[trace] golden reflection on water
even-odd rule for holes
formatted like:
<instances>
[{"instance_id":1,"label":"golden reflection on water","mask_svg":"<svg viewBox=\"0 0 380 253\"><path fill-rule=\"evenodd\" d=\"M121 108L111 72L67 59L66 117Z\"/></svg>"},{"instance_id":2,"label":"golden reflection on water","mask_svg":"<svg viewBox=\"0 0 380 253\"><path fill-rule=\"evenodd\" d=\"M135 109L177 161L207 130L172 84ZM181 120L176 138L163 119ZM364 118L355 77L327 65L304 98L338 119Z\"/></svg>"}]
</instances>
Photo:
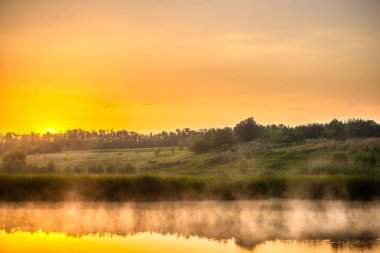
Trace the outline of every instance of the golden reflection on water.
<instances>
[{"instance_id":1,"label":"golden reflection on water","mask_svg":"<svg viewBox=\"0 0 380 253\"><path fill-rule=\"evenodd\" d=\"M164 235L157 233L140 233L123 236L107 234L101 235L97 234L78 236L80 237L70 236L64 233L26 232L17 231L9 233L2 231L0 233L0 253L6 253L15 252L22 253L26 252L31 253L65 252L76 253L89 252L93 253L102 252L124 253L145 252L163 252L167 253L172 252L195 252L200 253L205 252L209 253L216 252L244 252L267 253L315 253L319 252L330 253L335 253L380 252L379 242L369 248L352 247L349 245L338 247L333 247L331 241L290 241L280 240L266 241L259 244L250 250L242 248L235 244L234 240L219 241L196 237L187 237L172 235Z\"/></svg>"},{"instance_id":2,"label":"golden reflection on water","mask_svg":"<svg viewBox=\"0 0 380 253\"><path fill-rule=\"evenodd\" d=\"M223 202L213 201L191 202L119 203L84 203L80 202L56 203L0 203L0 253L17 252L34 252L38 253L53 252L67 252L72 253L93 252L193 252L198 253L209 252L304 253L365 253L380 253L380 208L380 202L301 201L268 200L270 201L245 201Z\"/></svg>"},{"instance_id":3,"label":"golden reflection on water","mask_svg":"<svg viewBox=\"0 0 380 253\"><path fill-rule=\"evenodd\" d=\"M131 253L138 252L182 252L186 253L195 252L227 252L244 252L245 250L237 247L232 240L221 243L215 241L194 237L188 238L180 237L173 235L162 235L155 233L140 233L133 235L124 236L106 235L87 235L79 237L72 237L68 236L63 233L25 232L18 232L10 233L0 232L0 253L6 253L15 252L22 253L26 252L30 253L65 252L76 253L89 252L93 253L102 252L124 253L127 252Z\"/></svg>"}]
</instances>

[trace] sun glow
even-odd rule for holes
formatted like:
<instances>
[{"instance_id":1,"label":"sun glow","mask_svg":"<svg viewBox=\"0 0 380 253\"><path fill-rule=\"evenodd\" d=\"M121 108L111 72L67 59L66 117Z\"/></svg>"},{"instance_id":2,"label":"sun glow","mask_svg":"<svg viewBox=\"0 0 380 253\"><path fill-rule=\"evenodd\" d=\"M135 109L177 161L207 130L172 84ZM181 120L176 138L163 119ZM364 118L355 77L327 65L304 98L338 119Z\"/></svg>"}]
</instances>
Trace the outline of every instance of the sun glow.
<instances>
[{"instance_id":1,"label":"sun glow","mask_svg":"<svg viewBox=\"0 0 380 253\"><path fill-rule=\"evenodd\" d=\"M53 134L57 133L57 132L55 128L46 128L44 132L45 133L49 133Z\"/></svg>"},{"instance_id":2,"label":"sun glow","mask_svg":"<svg viewBox=\"0 0 380 253\"><path fill-rule=\"evenodd\" d=\"M211 241L196 237L185 238L174 235L163 235L155 233L140 233L123 237L116 235L98 235L98 234L78 236L70 236L63 233L46 233L42 231L34 232L35 233L18 231L11 233L7 233L4 231L0 231L0 252L31 252L35 253L54 252L91 252L95 253L100 252L114 252L118 253L125 252L181 252L188 253L196 251L201 252L238 252L245 252L245 250L238 248L232 240L225 243L219 243L215 241Z\"/></svg>"},{"instance_id":3,"label":"sun glow","mask_svg":"<svg viewBox=\"0 0 380 253\"><path fill-rule=\"evenodd\" d=\"M262 124L282 123L295 125L313 122L327 122L334 118L343 120L352 117L380 120L379 58L380 46L380 25L378 15L380 8L376 1L328 1L323 4L314 0L311 8L306 0L262 1L165 1L164 5L156 1L112 1L112 5L100 0L86 1L56 1L40 0L20 1L0 0L0 132L28 133L32 131L42 133L52 127L59 132L80 127L87 130L108 129L124 129L147 133L174 130L178 128L199 128L233 126L242 119L252 116Z\"/></svg>"}]
</instances>

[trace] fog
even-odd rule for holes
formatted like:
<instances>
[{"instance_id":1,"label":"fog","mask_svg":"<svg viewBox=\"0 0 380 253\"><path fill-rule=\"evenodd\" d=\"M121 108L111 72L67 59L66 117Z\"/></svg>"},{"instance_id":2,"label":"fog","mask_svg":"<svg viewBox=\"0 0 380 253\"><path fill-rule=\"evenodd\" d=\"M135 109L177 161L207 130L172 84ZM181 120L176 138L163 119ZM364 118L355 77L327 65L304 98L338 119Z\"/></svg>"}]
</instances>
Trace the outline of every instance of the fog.
<instances>
[{"instance_id":1,"label":"fog","mask_svg":"<svg viewBox=\"0 0 380 253\"><path fill-rule=\"evenodd\" d=\"M258 243L268 240L276 239L291 240L321 240L326 239L338 242L335 246L339 247L339 240L359 240L376 241L380 236L380 202L311 201L287 200L267 200L263 201L209 201L197 202L107 203L94 202L90 203L74 202L52 203L0 203L0 223L1 229L7 232L18 231L30 231L61 232L74 236L93 234L103 235L108 234L127 235L142 232L154 232L164 234L174 234L184 236L196 236L216 240L234 239L237 244L246 248L252 248Z\"/></svg>"}]
</instances>

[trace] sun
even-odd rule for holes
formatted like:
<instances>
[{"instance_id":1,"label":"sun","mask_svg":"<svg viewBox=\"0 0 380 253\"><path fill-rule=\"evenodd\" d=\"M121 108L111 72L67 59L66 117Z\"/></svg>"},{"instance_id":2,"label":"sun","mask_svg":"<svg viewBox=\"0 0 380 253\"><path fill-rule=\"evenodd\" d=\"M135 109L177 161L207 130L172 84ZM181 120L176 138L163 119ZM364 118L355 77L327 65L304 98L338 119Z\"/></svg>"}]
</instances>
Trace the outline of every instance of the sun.
<instances>
[{"instance_id":1,"label":"sun","mask_svg":"<svg viewBox=\"0 0 380 253\"><path fill-rule=\"evenodd\" d=\"M49 133L52 134L56 134L60 132L61 130L61 128L56 124L52 124L46 123L48 124L42 124L38 127L35 129L36 133L43 134Z\"/></svg>"},{"instance_id":2,"label":"sun","mask_svg":"<svg viewBox=\"0 0 380 253\"><path fill-rule=\"evenodd\" d=\"M48 127L50 128L45 128L44 134L45 133L49 133L53 134L57 133L56 129L54 128Z\"/></svg>"}]
</instances>

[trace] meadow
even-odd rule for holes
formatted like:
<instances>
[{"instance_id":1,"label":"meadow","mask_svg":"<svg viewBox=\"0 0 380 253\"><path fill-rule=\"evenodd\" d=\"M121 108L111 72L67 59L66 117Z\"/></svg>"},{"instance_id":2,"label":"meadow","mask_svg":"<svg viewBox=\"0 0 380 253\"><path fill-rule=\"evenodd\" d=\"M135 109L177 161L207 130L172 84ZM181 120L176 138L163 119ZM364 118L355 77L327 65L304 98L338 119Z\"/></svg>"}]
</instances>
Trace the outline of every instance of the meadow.
<instances>
[{"instance_id":1,"label":"meadow","mask_svg":"<svg viewBox=\"0 0 380 253\"><path fill-rule=\"evenodd\" d=\"M64 151L60 153L27 155L28 168L40 168L40 173L4 174L0 176L0 200L8 201L142 201L181 200L224 200L281 198L314 199L372 200L380 198L380 170L378 161L369 165L358 159L358 154L369 153L379 156L379 138L338 141L329 140L307 141L293 145L273 144L257 141L237 145L227 150L197 154L186 149L171 148L159 148ZM49 173L44 172L46 164L54 164ZM242 172L241 165L243 159L247 169Z\"/></svg>"},{"instance_id":2,"label":"meadow","mask_svg":"<svg viewBox=\"0 0 380 253\"><path fill-rule=\"evenodd\" d=\"M126 168L122 174L137 175L180 176L201 176L231 178L238 178L248 176L273 175L289 175L358 174L378 174L380 170L380 163L376 162L374 167L362 166L357 164L355 157L358 152L371 150L379 159L380 145L380 138L371 138L367 139L351 139L343 141L331 140L319 140L307 141L296 144L274 144L266 142L255 141L244 144L238 144L228 150L203 153L193 153L186 148L180 149L175 147L159 148L114 149L96 150L63 151L59 153L27 155L27 163L33 167L42 167L53 162L55 173L72 174L84 174L88 173L95 174L117 174L120 169ZM240 170L241 159L247 160L247 172L242 174ZM333 159L336 154L345 155L345 161L337 161Z\"/></svg>"}]
</instances>

